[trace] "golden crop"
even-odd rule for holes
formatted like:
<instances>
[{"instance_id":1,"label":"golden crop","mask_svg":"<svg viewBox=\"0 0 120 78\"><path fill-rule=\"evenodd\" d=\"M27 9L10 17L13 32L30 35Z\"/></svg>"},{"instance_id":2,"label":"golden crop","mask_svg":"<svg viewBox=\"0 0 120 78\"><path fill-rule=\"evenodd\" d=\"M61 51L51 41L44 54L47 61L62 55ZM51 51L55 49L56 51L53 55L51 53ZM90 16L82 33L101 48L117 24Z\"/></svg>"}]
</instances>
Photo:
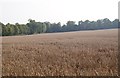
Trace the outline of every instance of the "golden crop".
<instances>
[{"instance_id":1,"label":"golden crop","mask_svg":"<svg viewBox=\"0 0 120 78\"><path fill-rule=\"evenodd\" d=\"M37 35L39 34L27 36L15 36L3 37L2 40L3 40L2 45L2 72L3 76L11 76L9 75L16 76L109 76L114 76L118 75L117 66L118 40L118 30L116 29L110 29L112 30L107 30L87 31L72 32L60 33L49 33L43 34Z\"/></svg>"}]
</instances>

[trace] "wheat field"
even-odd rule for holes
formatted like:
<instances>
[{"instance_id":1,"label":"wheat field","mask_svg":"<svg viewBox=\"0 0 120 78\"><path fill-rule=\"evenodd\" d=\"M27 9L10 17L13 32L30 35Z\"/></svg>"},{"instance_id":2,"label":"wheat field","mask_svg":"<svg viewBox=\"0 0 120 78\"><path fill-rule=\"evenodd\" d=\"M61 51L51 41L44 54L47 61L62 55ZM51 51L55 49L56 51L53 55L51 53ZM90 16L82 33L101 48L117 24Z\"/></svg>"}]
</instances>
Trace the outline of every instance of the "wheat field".
<instances>
[{"instance_id":1,"label":"wheat field","mask_svg":"<svg viewBox=\"0 0 120 78\"><path fill-rule=\"evenodd\" d=\"M5 76L117 76L118 74L117 66L118 60L117 61L118 45L118 29L107 29L109 30L105 30L85 31L70 32L58 33L52 33L38 34L22 36L10 36L2 37L2 75Z\"/></svg>"}]
</instances>

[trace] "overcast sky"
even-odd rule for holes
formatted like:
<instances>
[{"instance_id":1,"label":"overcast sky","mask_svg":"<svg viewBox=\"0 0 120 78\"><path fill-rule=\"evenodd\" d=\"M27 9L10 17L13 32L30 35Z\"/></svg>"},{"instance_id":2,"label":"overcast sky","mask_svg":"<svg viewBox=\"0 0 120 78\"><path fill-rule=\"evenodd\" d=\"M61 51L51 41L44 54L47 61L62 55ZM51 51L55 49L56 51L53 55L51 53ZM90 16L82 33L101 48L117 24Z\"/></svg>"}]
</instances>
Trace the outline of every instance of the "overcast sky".
<instances>
[{"instance_id":1,"label":"overcast sky","mask_svg":"<svg viewBox=\"0 0 120 78\"><path fill-rule=\"evenodd\" d=\"M115 20L113 19L118 18L118 1L120 0L0 0L0 22L4 23L5 24L9 22L9 23L13 23L13 24L17 22L20 23L27 23L29 18L33 19L37 21L42 21L40 22L48 21L52 23L55 22L61 22L62 24L65 23L70 20L78 22L78 21L83 20L83 21L88 19L89 20L95 20L99 19L108 18L111 20Z\"/></svg>"}]
</instances>

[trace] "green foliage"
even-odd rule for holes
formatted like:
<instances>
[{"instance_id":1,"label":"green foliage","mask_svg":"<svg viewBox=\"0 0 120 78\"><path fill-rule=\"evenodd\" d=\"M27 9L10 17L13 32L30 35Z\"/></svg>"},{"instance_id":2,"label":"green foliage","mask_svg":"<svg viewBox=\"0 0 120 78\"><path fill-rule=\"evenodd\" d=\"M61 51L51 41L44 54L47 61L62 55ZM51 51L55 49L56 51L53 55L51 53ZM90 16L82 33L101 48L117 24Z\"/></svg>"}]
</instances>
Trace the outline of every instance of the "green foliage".
<instances>
[{"instance_id":1,"label":"green foliage","mask_svg":"<svg viewBox=\"0 0 120 78\"><path fill-rule=\"evenodd\" d=\"M76 22L72 21L68 21L66 24L66 25L61 26L61 23L60 22L58 23L42 22L36 22L35 20L29 19L28 21L30 22L26 24L22 24L16 23L15 25L13 24L7 23L9 24L4 25L4 24L0 22L0 37L1 35L4 36L21 35L27 35L32 34L45 33L60 32L76 31L86 30L90 30L105 29L116 28L120 27L118 24L120 24L119 20L117 19L113 20L115 21L110 21L110 20L106 18L104 19L100 19L96 21L91 21L87 20L83 21L78 21L78 25L74 23Z\"/></svg>"},{"instance_id":2,"label":"green foliage","mask_svg":"<svg viewBox=\"0 0 120 78\"><path fill-rule=\"evenodd\" d=\"M45 23L43 23L42 26L42 32L45 33L47 31L47 27Z\"/></svg>"},{"instance_id":3,"label":"green foliage","mask_svg":"<svg viewBox=\"0 0 120 78\"><path fill-rule=\"evenodd\" d=\"M2 27L4 24L3 25L0 21L0 36L2 36Z\"/></svg>"}]
</instances>

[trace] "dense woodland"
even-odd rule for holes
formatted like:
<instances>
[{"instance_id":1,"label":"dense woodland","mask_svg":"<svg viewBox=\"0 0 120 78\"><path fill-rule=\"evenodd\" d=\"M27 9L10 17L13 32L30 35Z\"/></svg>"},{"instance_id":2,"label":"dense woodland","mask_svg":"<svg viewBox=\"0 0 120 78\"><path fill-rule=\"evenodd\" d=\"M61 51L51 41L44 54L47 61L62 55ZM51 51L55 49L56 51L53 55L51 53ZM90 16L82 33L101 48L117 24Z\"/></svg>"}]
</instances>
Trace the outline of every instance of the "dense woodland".
<instances>
[{"instance_id":1,"label":"dense woodland","mask_svg":"<svg viewBox=\"0 0 120 78\"><path fill-rule=\"evenodd\" d=\"M28 21L30 22L26 24L18 24L20 23L12 24L9 23L5 25L4 24L0 22L0 27L2 26L2 28L0 28L1 33L0 31L0 33L2 36L6 36L19 35L28 35L32 34L47 33L62 32L77 31L88 30L92 30L105 29L109 29L116 28L120 27L117 25L120 23L118 19L116 19L113 21L111 21L107 18L103 19L100 19L96 21L88 21L90 20L83 21L78 21L78 24L75 23L75 21L69 21L65 24L63 25L62 26L60 22L58 23L42 22L36 22L35 20L29 19Z\"/></svg>"}]
</instances>

